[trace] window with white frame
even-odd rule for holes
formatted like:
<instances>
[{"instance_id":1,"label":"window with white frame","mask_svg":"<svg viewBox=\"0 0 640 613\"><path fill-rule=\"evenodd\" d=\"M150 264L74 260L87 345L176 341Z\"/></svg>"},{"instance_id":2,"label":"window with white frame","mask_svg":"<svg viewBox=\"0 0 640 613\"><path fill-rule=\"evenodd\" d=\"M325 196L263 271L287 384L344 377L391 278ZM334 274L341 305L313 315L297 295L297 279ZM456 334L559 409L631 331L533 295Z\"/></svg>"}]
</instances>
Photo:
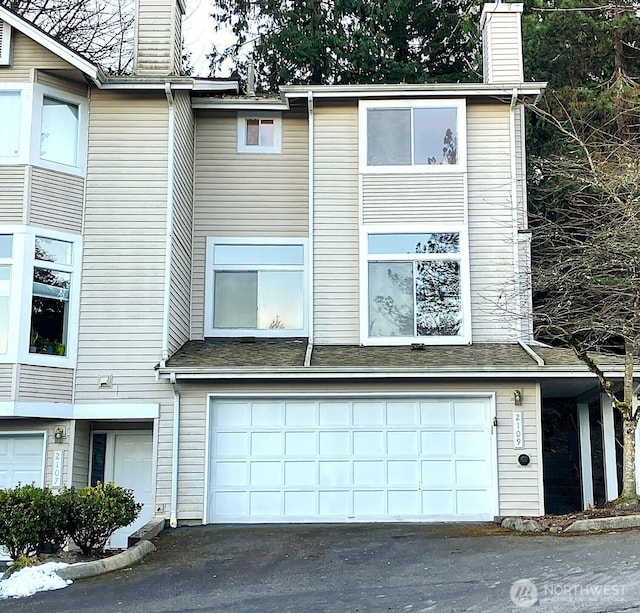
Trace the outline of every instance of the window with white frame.
<instances>
[{"instance_id":1,"label":"window with white frame","mask_svg":"<svg viewBox=\"0 0 640 613\"><path fill-rule=\"evenodd\" d=\"M209 238L207 242L207 288L205 336L258 336L271 337L304 335L306 328L305 290L306 286L306 241L287 239L221 239Z\"/></svg>"},{"instance_id":2,"label":"window with white frame","mask_svg":"<svg viewBox=\"0 0 640 613\"><path fill-rule=\"evenodd\" d=\"M46 86L28 83L22 84L0 83L0 164L32 164L83 176L86 166L87 134L87 102L85 98Z\"/></svg>"},{"instance_id":3,"label":"window with white frame","mask_svg":"<svg viewBox=\"0 0 640 613\"><path fill-rule=\"evenodd\" d=\"M366 261L365 282L366 291L362 301L366 304L366 341L372 343L399 342L450 343L468 342L470 338L466 248L462 231L438 230L399 232L386 231L368 231L365 235Z\"/></svg>"},{"instance_id":4,"label":"window with white frame","mask_svg":"<svg viewBox=\"0 0 640 613\"><path fill-rule=\"evenodd\" d=\"M361 101L360 106L360 141L362 145L360 155L361 172L448 172L464 170L466 163L466 135L465 104L463 100L439 100L435 101Z\"/></svg>"},{"instance_id":5,"label":"window with white frame","mask_svg":"<svg viewBox=\"0 0 640 613\"><path fill-rule=\"evenodd\" d=\"M31 329L30 352L61 356L67 355L67 348L69 325L69 306L73 260L73 246L71 242L49 238L42 236L35 236L31 314Z\"/></svg>"},{"instance_id":6,"label":"window with white frame","mask_svg":"<svg viewBox=\"0 0 640 613\"><path fill-rule=\"evenodd\" d=\"M17 225L0 227L0 362L15 362L56 366L73 367L75 362L79 303L79 270L81 258L81 236L56 231Z\"/></svg>"},{"instance_id":7,"label":"window with white frame","mask_svg":"<svg viewBox=\"0 0 640 613\"><path fill-rule=\"evenodd\" d=\"M282 131L282 123L281 114L277 112L262 112L258 114L239 112L237 120L237 150L241 153L281 153Z\"/></svg>"},{"instance_id":8,"label":"window with white frame","mask_svg":"<svg viewBox=\"0 0 640 613\"><path fill-rule=\"evenodd\" d=\"M7 349L9 326L9 315L12 265L13 237L11 234L0 234L0 354L7 354Z\"/></svg>"}]
</instances>

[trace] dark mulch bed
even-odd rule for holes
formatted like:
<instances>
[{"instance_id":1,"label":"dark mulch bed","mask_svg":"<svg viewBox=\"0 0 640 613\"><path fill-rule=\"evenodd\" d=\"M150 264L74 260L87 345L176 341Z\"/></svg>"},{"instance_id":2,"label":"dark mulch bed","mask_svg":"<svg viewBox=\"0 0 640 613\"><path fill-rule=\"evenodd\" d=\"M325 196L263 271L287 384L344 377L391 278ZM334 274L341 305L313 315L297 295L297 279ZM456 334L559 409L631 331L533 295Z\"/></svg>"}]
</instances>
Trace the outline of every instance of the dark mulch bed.
<instances>
[{"instance_id":1,"label":"dark mulch bed","mask_svg":"<svg viewBox=\"0 0 640 613\"><path fill-rule=\"evenodd\" d=\"M625 506L617 505L615 506L611 503L607 503L605 506L596 508L592 507L586 510L573 513L558 515L549 514L539 517L528 517L539 523L544 531L553 532L558 532L562 531L577 520L588 519L613 517L627 515L636 515L640 514L640 505Z\"/></svg>"}]
</instances>

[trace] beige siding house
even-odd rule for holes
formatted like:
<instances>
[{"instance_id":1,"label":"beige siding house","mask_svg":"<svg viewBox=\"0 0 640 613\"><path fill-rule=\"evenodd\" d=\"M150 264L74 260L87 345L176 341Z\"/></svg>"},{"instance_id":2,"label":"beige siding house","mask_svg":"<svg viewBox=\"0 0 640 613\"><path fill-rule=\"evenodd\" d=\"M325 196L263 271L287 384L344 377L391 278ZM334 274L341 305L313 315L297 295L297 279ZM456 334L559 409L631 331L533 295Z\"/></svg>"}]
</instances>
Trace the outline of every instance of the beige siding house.
<instances>
[{"instance_id":1,"label":"beige siding house","mask_svg":"<svg viewBox=\"0 0 640 613\"><path fill-rule=\"evenodd\" d=\"M526 207L524 108L541 94L545 85L523 81L518 4L489 4L483 9L484 82L443 85L287 86L276 96L241 95L235 81L195 79L179 75L181 1L140 0L132 76L114 77L0 7L0 372L0 488L28 481L54 488L108 481L132 488L145 508L139 522L113 538L111 547L124 546L127 536L155 513L170 523L489 520L500 515L545 513L543 413L550 399L574 398L583 428L593 397L600 403L595 379L568 353L534 343L528 281L530 259ZM607 497L616 493L614 458L605 446ZM593 483L582 480L578 506L594 500ZM621 376L621 365L611 360L602 366ZM603 423L612 424L609 406L601 405Z\"/></svg>"}]
</instances>

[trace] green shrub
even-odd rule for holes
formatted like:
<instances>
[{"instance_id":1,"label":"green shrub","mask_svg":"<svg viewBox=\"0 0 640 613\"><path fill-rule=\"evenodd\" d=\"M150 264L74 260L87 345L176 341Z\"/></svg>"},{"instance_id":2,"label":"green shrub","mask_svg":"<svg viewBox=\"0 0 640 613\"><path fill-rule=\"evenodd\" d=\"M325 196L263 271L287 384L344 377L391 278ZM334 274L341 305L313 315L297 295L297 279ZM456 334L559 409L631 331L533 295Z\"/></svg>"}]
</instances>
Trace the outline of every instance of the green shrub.
<instances>
[{"instance_id":1,"label":"green shrub","mask_svg":"<svg viewBox=\"0 0 640 613\"><path fill-rule=\"evenodd\" d=\"M0 543L6 546L12 559L16 560L22 556L36 555L44 551L55 552L66 543L68 536L68 515L65 502L48 488L39 488L32 484L0 490Z\"/></svg>"},{"instance_id":2,"label":"green shrub","mask_svg":"<svg viewBox=\"0 0 640 613\"><path fill-rule=\"evenodd\" d=\"M85 555L103 552L107 541L114 531L133 522L137 518L143 506L136 502L132 491L109 483L105 485L98 483L95 487L89 486L79 490L71 488L62 494L69 499L69 531L73 540Z\"/></svg>"},{"instance_id":3,"label":"green shrub","mask_svg":"<svg viewBox=\"0 0 640 613\"><path fill-rule=\"evenodd\" d=\"M39 560L37 558L24 556L20 556L8 567L4 574L4 579L8 578L13 574L24 568L29 567L36 566L40 564Z\"/></svg>"}]
</instances>

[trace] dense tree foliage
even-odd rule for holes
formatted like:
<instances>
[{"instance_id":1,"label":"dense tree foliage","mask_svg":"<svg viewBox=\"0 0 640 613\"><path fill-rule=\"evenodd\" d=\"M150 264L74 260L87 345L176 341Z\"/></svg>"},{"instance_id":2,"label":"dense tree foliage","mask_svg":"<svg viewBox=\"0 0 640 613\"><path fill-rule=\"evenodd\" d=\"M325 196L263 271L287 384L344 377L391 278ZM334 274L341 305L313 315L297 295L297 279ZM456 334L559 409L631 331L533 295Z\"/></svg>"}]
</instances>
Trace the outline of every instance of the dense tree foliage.
<instances>
[{"instance_id":1,"label":"dense tree foliage","mask_svg":"<svg viewBox=\"0 0 640 613\"><path fill-rule=\"evenodd\" d=\"M533 255L532 278L536 333L539 340L571 347L597 377L601 386L623 418L623 502L636 501L635 464L635 434L639 418L633 402L634 361L640 357L640 193L640 99L635 79L640 72L640 20L631 1L604 5L588 0L578 3L573 0L544 1L534 0L523 24L526 75L550 83L536 113L529 116L528 135L530 221L533 232ZM622 385L607 377L593 350L612 352L625 360L625 373Z\"/></svg>"},{"instance_id":2,"label":"dense tree foliage","mask_svg":"<svg viewBox=\"0 0 640 613\"><path fill-rule=\"evenodd\" d=\"M442 0L435 2L424 0L289 0L214 0L213 15L219 27L232 26L238 43L224 51L215 50L211 56L212 68L231 59L240 75L245 75L247 53L252 52L255 58L259 87L274 92L281 84L331 84L425 82L432 80L445 81L478 80L474 72L477 38L477 26L480 4L471 0Z\"/></svg>"}]
</instances>

